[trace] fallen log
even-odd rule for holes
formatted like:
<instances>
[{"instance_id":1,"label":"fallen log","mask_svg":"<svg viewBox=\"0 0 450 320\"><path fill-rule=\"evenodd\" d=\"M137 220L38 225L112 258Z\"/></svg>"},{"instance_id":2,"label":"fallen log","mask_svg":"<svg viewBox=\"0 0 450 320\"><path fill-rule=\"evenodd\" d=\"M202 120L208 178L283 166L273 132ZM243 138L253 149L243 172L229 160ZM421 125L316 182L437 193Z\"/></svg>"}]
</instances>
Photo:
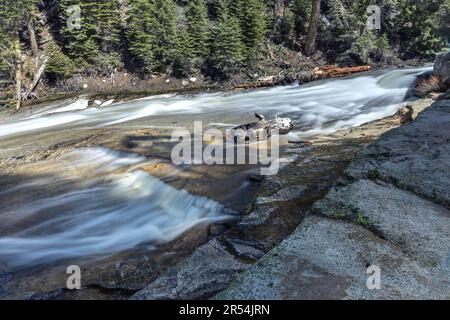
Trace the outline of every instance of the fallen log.
<instances>
[{"instance_id":1,"label":"fallen log","mask_svg":"<svg viewBox=\"0 0 450 320\"><path fill-rule=\"evenodd\" d=\"M234 86L233 89L249 89L279 85L291 84L297 81L300 83L304 83L319 79L341 77L349 75L354 73L370 71L372 66L361 66L341 68L336 65L325 65L318 67L311 71L305 71L295 74L280 75L260 77L254 82L244 83Z\"/></svg>"},{"instance_id":2,"label":"fallen log","mask_svg":"<svg viewBox=\"0 0 450 320\"><path fill-rule=\"evenodd\" d=\"M253 142L260 141L264 140L270 137L273 131L277 131L277 133L283 135L287 134L294 129L293 121L289 118L278 118L271 120L266 120L264 116L255 112L255 116L259 119L259 121L246 124L238 126L232 129L229 133L234 140L235 143Z\"/></svg>"},{"instance_id":3,"label":"fallen log","mask_svg":"<svg viewBox=\"0 0 450 320\"><path fill-rule=\"evenodd\" d=\"M341 68L336 66L329 65L327 66L319 67L315 68L314 72L315 76L319 79L326 78L330 78L341 77L360 72L365 72L370 71L372 67L367 65L367 66L345 67Z\"/></svg>"},{"instance_id":4,"label":"fallen log","mask_svg":"<svg viewBox=\"0 0 450 320\"><path fill-rule=\"evenodd\" d=\"M37 71L35 75L33 80L28 89L24 94L22 98L22 100L27 100L28 98L34 90L39 82L41 78L43 73L44 73L45 69L50 57L49 56L45 56L41 65Z\"/></svg>"}]
</instances>

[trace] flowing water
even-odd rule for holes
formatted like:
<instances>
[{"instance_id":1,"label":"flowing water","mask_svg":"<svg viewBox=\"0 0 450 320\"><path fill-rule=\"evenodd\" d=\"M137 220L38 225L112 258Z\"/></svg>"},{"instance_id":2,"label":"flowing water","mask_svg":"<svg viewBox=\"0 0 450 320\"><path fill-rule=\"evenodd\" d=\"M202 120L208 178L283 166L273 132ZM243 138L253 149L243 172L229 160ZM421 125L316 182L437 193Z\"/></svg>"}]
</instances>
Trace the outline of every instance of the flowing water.
<instances>
[{"instance_id":1,"label":"flowing water","mask_svg":"<svg viewBox=\"0 0 450 320\"><path fill-rule=\"evenodd\" d=\"M155 161L135 154L117 152L103 147L77 148L44 163L22 168L22 172L32 171L39 174L3 184L0 175L0 262L12 269L54 262L60 259L107 256L142 245L154 246L174 239L194 226L224 221L236 214L213 200L190 194L184 190L178 190L138 168L140 164ZM4 119L0 126L0 159L26 143L38 143L47 134L71 135L71 131L103 128L165 128L187 126L194 120L203 120L205 127L229 128L252 118L254 112L262 113L268 118L279 116L293 118L296 129L289 135L292 140L355 126L393 114L408 97L409 89L417 76L428 69L407 69L378 72L336 80L324 80L305 85L295 85L245 91L234 94L210 93L190 96L174 95L160 95L112 105L105 107L89 108L86 100L53 104L21 120L9 121ZM47 188L50 192L43 197L42 190Z\"/></svg>"}]
</instances>

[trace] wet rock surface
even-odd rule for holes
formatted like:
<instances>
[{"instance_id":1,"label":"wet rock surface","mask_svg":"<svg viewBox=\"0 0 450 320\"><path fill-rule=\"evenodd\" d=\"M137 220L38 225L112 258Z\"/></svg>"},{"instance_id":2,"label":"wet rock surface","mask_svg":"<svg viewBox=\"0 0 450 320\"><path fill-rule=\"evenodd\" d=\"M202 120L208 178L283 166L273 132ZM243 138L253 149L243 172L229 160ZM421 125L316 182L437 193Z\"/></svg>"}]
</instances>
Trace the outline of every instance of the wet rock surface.
<instances>
[{"instance_id":1,"label":"wet rock surface","mask_svg":"<svg viewBox=\"0 0 450 320\"><path fill-rule=\"evenodd\" d=\"M291 235L267 254L254 266L237 277L216 299L450 299L450 212L448 208L450 153L448 149L450 134L450 101L444 100L436 103L418 115L416 120L387 133L359 154L325 198L314 205L308 216ZM381 285L379 290L370 290L367 285L367 267L378 266L381 272Z\"/></svg>"},{"instance_id":2,"label":"wet rock surface","mask_svg":"<svg viewBox=\"0 0 450 320\"><path fill-rule=\"evenodd\" d=\"M30 135L30 148L27 143L20 145L20 150L2 152L0 158L1 182L0 191L2 208L12 212L14 207L42 198L55 197L64 193L78 190L84 179L90 179L92 171L55 167L60 159L73 150L81 150L85 148L98 147L144 156L149 160L126 170L138 170L149 173L178 189L184 189L194 195L206 196L238 211L244 210L250 202L259 186L259 182L247 183L246 166L218 166L212 171L210 166L175 167L170 161L171 145L167 143L167 138L164 130L146 129L125 130L115 129L94 129L96 130L73 131L69 137L56 134L43 136L37 141ZM156 247L143 245L110 257L97 259L90 257L62 261L53 264L12 271L7 267L0 266L0 298L5 299L122 299L127 298L154 280L169 267L178 263L191 254L194 249L205 243L213 237L221 234L236 222L232 221L218 225L199 225L169 243L161 244ZM41 222L50 212L43 215L29 217L5 215L5 210L1 210L0 221L8 222L1 225L0 229L3 235L14 234ZM72 264L80 265L82 272L82 289L75 291L65 289L67 277L66 267ZM8 192L13 188L22 185L29 185L25 192ZM40 185L36 181L45 182L46 188L32 187ZM14 148L14 141L7 141L6 147ZM230 188L240 191L235 194L230 193ZM119 174L125 169L115 170L115 174ZM240 187L245 183L245 188ZM128 143L131 139L134 143Z\"/></svg>"},{"instance_id":3,"label":"wet rock surface","mask_svg":"<svg viewBox=\"0 0 450 320\"><path fill-rule=\"evenodd\" d=\"M351 178L366 178L382 180L403 189L407 190L450 208L450 194L449 190L450 180L450 125L450 115L449 100L442 100L433 104L433 107L420 114L416 120L398 130L392 130L381 139L359 154L346 171L345 176Z\"/></svg>"},{"instance_id":4,"label":"wet rock surface","mask_svg":"<svg viewBox=\"0 0 450 320\"><path fill-rule=\"evenodd\" d=\"M282 150L282 168L277 176L261 177L256 166L213 166L200 165L176 167L170 162L172 119L163 117L153 120L160 128L142 128L138 125L150 125L146 120L135 121L137 129L116 127L74 129L69 136L64 132L44 132L37 136L31 134L1 142L0 167L2 174L1 190L8 190L16 184L33 180L37 177L53 178L55 172L48 164L75 149L98 146L118 151L140 155L156 161L137 165L129 169L147 172L178 189L185 189L194 195L205 196L241 213L243 218L238 222L232 222L194 228L171 242L150 250L145 246L123 252L112 257L95 261L86 260L81 266L83 271L83 289L78 291L65 290L66 277L65 268L69 265L80 261L66 261L54 265L14 272L0 266L0 294L1 298L36 299L125 299L131 297L138 299L185 299L210 298L227 288L236 276L249 269L295 230L316 201L323 198L357 153L388 130L411 120L428 102L403 109L396 115L354 128L314 137L305 141L294 141ZM63 191L70 191L74 186L70 184L49 184L47 189L36 188L28 193L17 193L8 200L9 204L25 202L35 197L55 195ZM27 225L17 225L7 228L17 228L2 231L12 233ZM191 119L187 116L182 120L188 123ZM26 223L31 226L36 222L30 220Z\"/></svg>"},{"instance_id":5,"label":"wet rock surface","mask_svg":"<svg viewBox=\"0 0 450 320\"><path fill-rule=\"evenodd\" d=\"M214 299L403 299L447 297L441 295L445 290L445 284L438 282L434 284L430 283L430 275L428 269L421 266L390 243L379 238L363 227L350 223L328 219L316 216L310 216L304 220L300 227L288 238L264 257L252 268L241 275L223 292ZM366 265L381 265L382 279L382 290L369 290L366 286L367 277L366 272Z\"/></svg>"},{"instance_id":6,"label":"wet rock surface","mask_svg":"<svg viewBox=\"0 0 450 320\"><path fill-rule=\"evenodd\" d=\"M236 273L246 270L250 265L241 261L227 251L227 249L217 240L215 239L200 247L190 256L178 265L169 270L170 271L156 280L151 284L131 297L135 300L152 299L197 299L206 298L224 289L229 278Z\"/></svg>"},{"instance_id":7,"label":"wet rock surface","mask_svg":"<svg viewBox=\"0 0 450 320\"><path fill-rule=\"evenodd\" d=\"M258 286L259 283L245 276L251 273L272 285L270 281L272 275L264 273L257 267L272 255L277 246L297 228L302 222L314 203L325 195L343 172L357 152L388 130L405 122L405 113L409 115L406 119L412 119L414 113L423 110L431 101L413 103L397 114L353 129L342 130L332 134L318 136L306 141L291 143L289 148L283 156L292 160L283 166L278 175L265 177L252 205L238 224L213 240L195 250L193 254L177 265L171 268L148 286L134 295L132 299L187 299L210 298L225 289L216 297L223 298L295 298L295 292L301 289L292 287L299 283L293 282L289 285L282 283L286 288L285 295L271 295L265 285ZM280 270L286 276L298 273L297 268ZM245 288L231 282L236 279L245 279ZM262 295L252 295L246 290L253 286ZM323 285L315 288L316 292L332 287ZM347 277L340 277L343 285L351 280ZM330 294L324 294L320 297L328 298ZM313 281L311 287L320 284ZM237 290L226 289L229 286ZM333 239L329 245L333 246ZM285 278L287 282L293 280ZM219 249L222 253L216 254ZM200 272L191 272L195 269ZM315 294L309 293L311 297Z\"/></svg>"}]
</instances>

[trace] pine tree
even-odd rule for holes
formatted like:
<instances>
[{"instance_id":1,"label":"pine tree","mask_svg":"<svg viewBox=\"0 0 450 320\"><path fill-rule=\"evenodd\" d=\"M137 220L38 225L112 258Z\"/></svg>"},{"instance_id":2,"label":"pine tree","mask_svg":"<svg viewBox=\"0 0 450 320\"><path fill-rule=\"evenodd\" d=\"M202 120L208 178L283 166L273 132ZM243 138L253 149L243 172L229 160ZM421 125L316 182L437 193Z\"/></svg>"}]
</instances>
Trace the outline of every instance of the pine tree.
<instances>
[{"instance_id":1,"label":"pine tree","mask_svg":"<svg viewBox=\"0 0 450 320\"><path fill-rule=\"evenodd\" d=\"M327 2L328 8L328 17L333 29L338 29L340 30L344 28L344 22L345 18L344 13L342 9L342 4L341 0L330 0Z\"/></svg>"},{"instance_id":2,"label":"pine tree","mask_svg":"<svg viewBox=\"0 0 450 320\"><path fill-rule=\"evenodd\" d=\"M159 23L158 28L155 30L157 39L157 44L155 52L156 66L156 71L165 71L165 67L171 64L173 58L176 51L177 32L176 31L176 7L173 0L155 0L157 11L157 19Z\"/></svg>"},{"instance_id":3,"label":"pine tree","mask_svg":"<svg viewBox=\"0 0 450 320\"><path fill-rule=\"evenodd\" d=\"M190 56L189 47L189 36L187 32L183 30L179 30L177 35L176 44L176 52L172 64L172 75L178 78L184 78L188 77L191 71L192 65L192 60Z\"/></svg>"},{"instance_id":4,"label":"pine tree","mask_svg":"<svg viewBox=\"0 0 450 320\"><path fill-rule=\"evenodd\" d=\"M45 50L46 54L50 56L50 59L46 67L45 72L48 81L51 82L57 81L57 80L71 77L77 70L74 62L68 57L63 53L61 49L55 42L51 41L47 46Z\"/></svg>"},{"instance_id":5,"label":"pine tree","mask_svg":"<svg viewBox=\"0 0 450 320\"><path fill-rule=\"evenodd\" d=\"M241 25L242 33L244 35L243 40L245 47L246 57L247 61L255 60L259 58L260 53L263 49L264 43L267 24L267 18L265 5L262 0L247 0L244 5L243 18Z\"/></svg>"},{"instance_id":6,"label":"pine tree","mask_svg":"<svg viewBox=\"0 0 450 320\"><path fill-rule=\"evenodd\" d=\"M127 37L129 50L139 61L143 66L143 71L147 73L151 73L154 66L154 53L157 41L154 31L158 26L158 22L156 18L156 9L154 1L150 0L134 0L131 4L128 20L128 28Z\"/></svg>"},{"instance_id":7,"label":"pine tree","mask_svg":"<svg viewBox=\"0 0 450 320\"><path fill-rule=\"evenodd\" d=\"M107 65L111 64L110 59L115 58L111 65L118 64L118 50L120 42L119 14L116 0L61 0L60 7L62 8L60 17L62 28L61 32L64 37L64 48L70 57L80 65L97 67L101 71L108 72L111 70L102 70L102 64ZM74 14L79 10L81 18L79 26L73 24Z\"/></svg>"},{"instance_id":8,"label":"pine tree","mask_svg":"<svg viewBox=\"0 0 450 320\"><path fill-rule=\"evenodd\" d=\"M306 34L307 30L307 21L310 14L310 10L311 8L309 4L311 0L293 0L292 11L295 17L294 20L295 20L294 24L295 32L295 44L296 50L301 50L304 45L302 42L302 35Z\"/></svg>"},{"instance_id":9,"label":"pine tree","mask_svg":"<svg viewBox=\"0 0 450 320\"><path fill-rule=\"evenodd\" d=\"M205 4L204 0L191 0L188 5L186 13L187 24L187 28L186 30L188 38L187 49L190 57L195 58L204 58L208 52L207 47L207 43L209 35L209 28L206 4Z\"/></svg>"},{"instance_id":10,"label":"pine tree","mask_svg":"<svg viewBox=\"0 0 450 320\"><path fill-rule=\"evenodd\" d=\"M18 7L18 3L10 0L0 1L0 81L0 85L4 84L8 84L12 82L14 78L14 74L13 74L15 67L17 58L14 49L14 43L18 38L19 26L15 23L20 17L20 12Z\"/></svg>"},{"instance_id":11,"label":"pine tree","mask_svg":"<svg viewBox=\"0 0 450 320\"><path fill-rule=\"evenodd\" d=\"M311 10L309 26L307 38L305 48L305 53L309 56L313 54L316 50L316 40L318 31L318 27L320 22L321 2L321 0L312 0L311 3Z\"/></svg>"},{"instance_id":12,"label":"pine tree","mask_svg":"<svg viewBox=\"0 0 450 320\"><path fill-rule=\"evenodd\" d=\"M275 5L273 8L273 15L268 21L268 22L272 28L271 41L277 44L282 44L289 48L294 48L295 42L295 24L296 18L291 8L286 0L277 2L279 6Z\"/></svg>"},{"instance_id":13,"label":"pine tree","mask_svg":"<svg viewBox=\"0 0 450 320\"><path fill-rule=\"evenodd\" d=\"M244 14L244 7L246 0L228 0L227 3L228 10L230 14L231 15L237 19L238 19L239 23L242 24L245 12Z\"/></svg>"},{"instance_id":14,"label":"pine tree","mask_svg":"<svg viewBox=\"0 0 450 320\"><path fill-rule=\"evenodd\" d=\"M131 9L129 13L128 28L127 35L129 51L143 64L145 73L164 72L167 66L171 64L177 50L176 16L175 3L171 0L134 0L131 4Z\"/></svg>"},{"instance_id":15,"label":"pine tree","mask_svg":"<svg viewBox=\"0 0 450 320\"><path fill-rule=\"evenodd\" d=\"M11 82L15 83L16 91L15 95L16 99L16 109L20 109L22 97L22 73L23 56L21 40L22 32L26 28L27 20L29 22L30 14L34 9L36 5L36 0L25 0L20 2L13 0L3 0L0 4L0 84L7 84Z\"/></svg>"},{"instance_id":16,"label":"pine tree","mask_svg":"<svg viewBox=\"0 0 450 320\"><path fill-rule=\"evenodd\" d=\"M240 39L240 32L239 23L237 19L229 14L227 7L223 0L219 0L217 4L217 20L212 29L210 40L210 56L207 64L210 72L211 77L226 78L231 74L236 71L243 59L243 46Z\"/></svg>"},{"instance_id":17,"label":"pine tree","mask_svg":"<svg viewBox=\"0 0 450 320\"><path fill-rule=\"evenodd\" d=\"M439 8L446 8L446 1L439 1L431 0L425 1L399 0L398 6L399 10L399 14L395 15L388 25L388 32L391 38L395 39L395 42L399 43L401 53L403 53L405 58L411 58L415 56L434 58L435 54L441 50L446 45L444 37L439 33L439 27L443 25L439 21ZM430 14L430 12L435 12L435 14Z\"/></svg>"}]
</instances>

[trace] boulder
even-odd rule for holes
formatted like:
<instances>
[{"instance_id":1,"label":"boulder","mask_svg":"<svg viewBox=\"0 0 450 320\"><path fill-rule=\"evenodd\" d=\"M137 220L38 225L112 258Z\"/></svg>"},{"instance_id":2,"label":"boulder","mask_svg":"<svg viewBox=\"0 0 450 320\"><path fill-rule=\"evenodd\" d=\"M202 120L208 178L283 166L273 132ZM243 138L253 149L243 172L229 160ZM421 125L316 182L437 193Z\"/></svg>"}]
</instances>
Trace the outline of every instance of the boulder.
<instances>
[{"instance_id":1,"label":"boulder","mask_svg":"<svg viewBox=\"0 0 450 320\"><path fill-rule=\"evenodd\" d=\"M315 213L331 218L343 220L358 224L372 231L377 235L386 240L411 257L419 264L431 270L437 268L438 272L445 268L449 254L450 232L450 211L444 207L422 198L412 193L395 187L390 184L381 184L366 179L362 179L345 186L338 186L332 189L325 199L316 202L313 209ZM449 275L450 269L444 274Z\"/></svg>"},{"instance_id":2,"label":"boulder","mask_svg":"<svg viewBox=\"0 0 450 320\"><path fill-rule=\"evenodd\" d=\"M150 284L144 289L139 291L131 297L132 300L191 299L196 299L209 297L226 288L237 272L241 272L247 269L250 265L240 261L236 257L229 253L225 247L216 240L213 240L208 243L198 248L192 255Z\"/></svg>"},{"instance_id":3,"label":"boulder","mask_svg":"<svg viewBox=\"0 0 450 320\"><path fill-rule=\"evenodd\" d=\"M361 178L368 178L372 180L379 180L392 183L396 186L414 193L450 209L450 173L449 169L450 163L450 100L440 100L419 114L414 122L391 131L386 134L382 138L360 153L346 170L345 175L353 180Z\"/></svg>"},{"instance_id":4,"label":"boulder","mask_svg":"<svg viewBox=\"0 0 450 320\"><path fill-rule=\"evenodd\" d=\"M448 270L439 266L423 266L388 240L383 240L361 226L343 221L337 221L317 216L310 216L304 220L297 230L277 247L272 250L251 268L247 269L231 283L229 287L213 298L222 300L287 299L419 299L448 299L450 295L448 284ZM381 286L379 290L370 290L367 284L368 277L367 268L373 265L381 267Z\"/></svg>"},{"instance_id":5,"label":"boulder","mask_svg":"<svg viewBox=\"0 0 450 320\"><path fill-rule=\"evenodd\" d=\"M436 57L434 64L434 74L440 78L441 78L444 83L450 84L450 52L439 54Z\"/></svg>"}]
</instances>

